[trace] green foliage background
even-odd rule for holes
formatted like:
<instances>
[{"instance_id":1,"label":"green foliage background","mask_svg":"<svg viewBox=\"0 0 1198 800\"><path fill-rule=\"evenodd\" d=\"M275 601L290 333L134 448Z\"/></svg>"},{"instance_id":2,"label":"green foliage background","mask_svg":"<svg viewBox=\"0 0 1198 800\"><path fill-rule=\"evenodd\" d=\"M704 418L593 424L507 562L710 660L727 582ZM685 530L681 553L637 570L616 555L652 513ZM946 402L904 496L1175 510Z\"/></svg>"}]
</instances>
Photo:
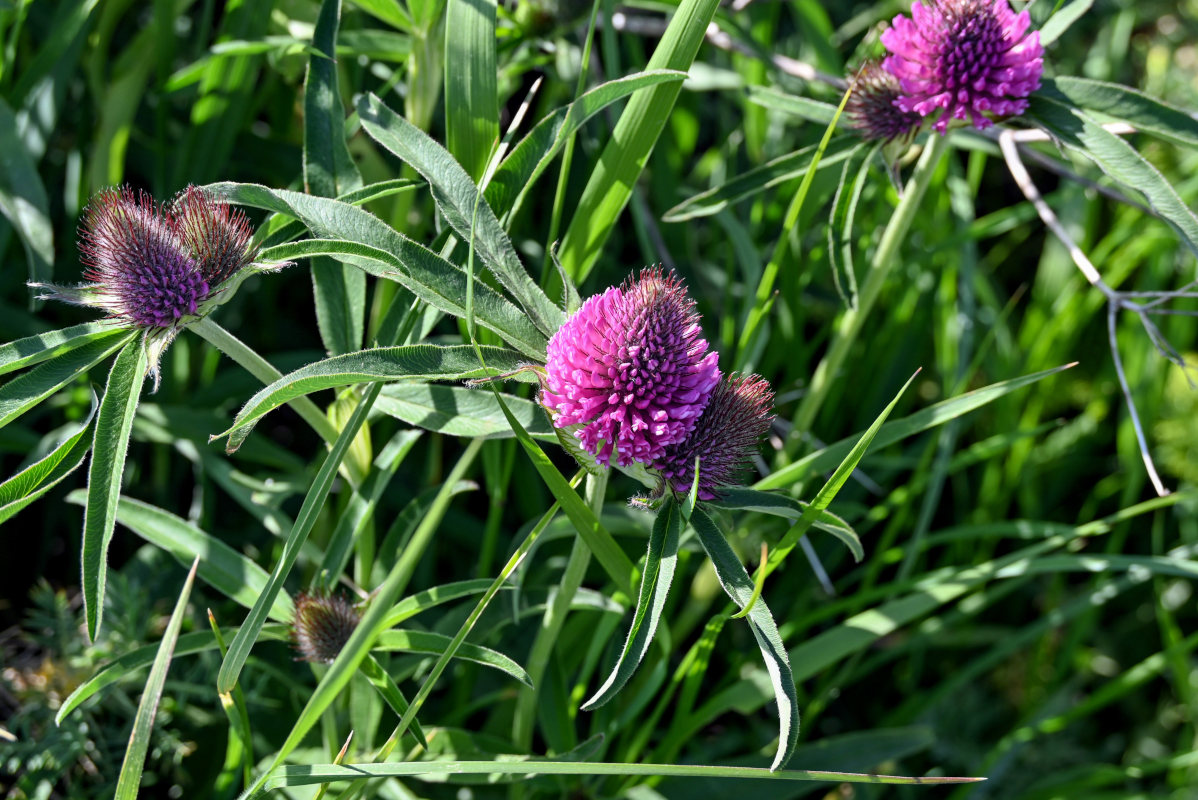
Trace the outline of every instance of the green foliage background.
<instances>
[{"instance_id":1,"label":"green foliage background","mask_svg":"<svg viewBox=\"0 0 1198 800\"><path fill-rule=\"evenodd\" d=\"M803 726L792 769L987 776L988 782L949 788L856 785L842 796L991 798L1191 797L1198 782L1195 569L1196 396L1181 371L1159 355L1134 316L1120 317L1119 351L1170 497L1153 500L1107 346L1105 305L1024 201L992 144L962 139L938 167L877 304L809 428L791 425L843 307L828 251L827 216L842 178L837 164L817 171L783 253L777 293L756 348L738 349L745 319L801 178L784 177L711 215L674 223L667 212L697 194L821 140L827 127L762 102L761 87L837 104L839 89L784 73L770 57L787 56L839 77L876 43L875 24L905 9L898 3L760 2L714 11L738 52L704 43L622 212L591 262L575 240L593 210L584 189L612 136L621 105L597 114L544 174L517 211L496 207L524 264L556 300L562 288L546 250L557 239L585 298L649 263L672 266L686 279L724 364L752 368L774 383L779 417L759 466L770 473L867 428L917 368L922 370L891 416L898 420L967 391L1074 362L1078 364L941 425L873 449L831 507L860 534L867 556L859 565L833 538L814 532L809 543L836 594L832 597L799 552L768 579L764 590L795 670ZM312 53L318 2L16 2L0 5L0 203L0 338L8 341L95 318L90 311L32 301L26 280L78 281L75 229L86 199L101 187L128 182L166 200L187 185L231 181L331 196L353 189L304 170L306 70L331 70L347 120L343 133L363 184L420 177L363 132L354 101L370 92L449 149L476 180L536 79L542 80L516 138L576 96L589 9L564 0L498 9L496 37L470 15L486 3L346 1L333 62ZM417 717L436 759L477 760L523 752L600 761L769 766L777 734L772 691L748 626L722 618L726 601L702 550L684 544L657 640L627 689L598 712L579 711L622 645L633 604L593 562L552 649L529 662L545 610L571 561L575 527L558 518L516 574L520 592L501 591L469 637L541 677L535 708L499 664L454 660ZM117 525L102 636L88 645L78 599L81 507L66 498L85 483L81 470L0 527L4 666L0 707L17 742L0 742L7 796L111 797L146 677L144 669L111 684L56 726L53 716L66 696L110 659L160 640L190 561ZM289 408L267 415L234 456L209 442L263 384L197 336L181 335L163 357L161 389L141 397L122 494L185 518L269 572L325 453L321 439ZM423 435L390 470L361 536L376 544L431 519L434 530L406 591L492 577L554 498L492 407L476 413L495 426ZM248 279L215 318L283 371L374 343L397 287L326 258ZM1045 53L1050 73L1122 82L1190 111L1198 106L1198 3L1074 0L1085 11ZM175 654L153 730L143 782L147 796L234 797L247 781L215 688L218 653ZM1194 258L1166 223L1077 182L1033 167L1039 188L1111 286L1128 291L1180 290L1194 279ZM466 776L376 781L366 790L384 797L517 796L623 797L838 796L835 784L599 775L542 777L509 784ZM268 636L254 650L240 679L258 773L286 739L321 674ZM285 587L291 595L318 582L323 551L353 507L352 469L366 471L403 423L376 413L354 445ZM291 760L326 764L355 729L353 760L366 761L395 722L368 681L357 676ZM0 431L5 476L14 473L89 413L99 368ZM649 63L658 38L603 26L582 86L669 64ZM447 238L426 186L370 201L365 207L413 241L438 249ZM899 197L878 168L865 181L850 243L861 271ZM1198 151L1139 133L1129 138L1193 209L1198 203ZM600 519L635 560L653 520L622 502L642 487L613 474ZM226 632L245 618L231 594L198 580L182 622L184 636L206 632L206 607ZM749 566L790 527L785 518L731 515L732 547ZM428 674L432 656L376 653L408 699ZM419 616L413 630L454 636L473 605L470 597ZM1198 350L1193 316L1158 317L1162 335L1184 354ZM528 403L521 419L567 477L576 469ZM340 430L361 389L312 395ZM635 2L619 11L661 27L671 3ZM360 586L387 567L356 550L346 573ZM437 343L462 343L466 325L440 319L429 332ZM814 474L784 490L808 500L823 482ZM384 388L379 407L422 400ZM1038 23L1061 11L1041 0L1032 9ZM651 113L678 83L656 88ZM433 514L438 488L453 501Z\"/></svg>"}]
</instances>

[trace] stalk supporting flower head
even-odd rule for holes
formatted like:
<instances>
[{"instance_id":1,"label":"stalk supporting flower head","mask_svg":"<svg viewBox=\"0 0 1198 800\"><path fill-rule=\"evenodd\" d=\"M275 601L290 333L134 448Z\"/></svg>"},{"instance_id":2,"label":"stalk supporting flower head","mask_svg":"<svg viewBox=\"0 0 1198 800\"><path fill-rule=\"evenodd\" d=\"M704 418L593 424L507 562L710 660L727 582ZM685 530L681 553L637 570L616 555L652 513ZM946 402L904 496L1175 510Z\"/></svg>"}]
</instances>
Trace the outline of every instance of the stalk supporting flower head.
<instances>
[{"instance_id":1,"label":"stalk supporting flower head","mask_svg":"<svg viewBox=\"0 0 1198 800\"><path fill-rule=\"evenodd\" d=\"M922 117L914 111L904 111L894 104L900 95L899 81L882 67L880 60L872 59L862 65L856 76L846 110L855 130L866 140L887 142L908 137L916 132L922 123Z\"/></svg>"},{"instance_id":2,"label":"stalk supporting flower head","mask_svg":"<svg viewBox=\"0 0 1198 800\"><path fill-rule=\"evenodd\" d=\"M95 284L95 304L125 323L144 328L162 328L174 326L184 315L196 314L198 305L207 298L211 287L198 263L176 232L169 218L147 193L141 191L136 198L129 187L101 191L85 209L79 244L87 279Z\"/></svg>"},{"instance_id":3,"label":"stalk supporting flower head","mask_svg":"<svg viewBox=\"0 0 1198 800\"><path fill-rule=\"evenodd\" d=\"M897 78L903 94L894 101L899 110L917 113L925 117L941 111L933 127L943 135L952 119L968 119L977 129L993 125L986 113L1002 116L1022 113L1027 107L1027 95L1039 88L1043 68L1042 51L1038 32L1027 33L1031 18L1027 10L1014 14L1007 0L930 0L927 5L917 1L912 5L911 17L895 16L891 28L882 34L881 41L892 54L885 59L882 66Z\"/></svg>"},{"instance_id":4,"label":"stalk supporting flower head","mask_svg":"<svg viewBox=\"0 0 1198 800\"><path fill-rule=\"evenodd\" d=\"M583 426L576 434L583 447L608 466L614 453L617 465L627 466L635 462L649 464L663 455L667 446L682 442L694 428L719 379L718 356L702 337L697 313L680 280L673 274L647 268L636 278L588 299L550 339L542 403L553 413L555 427Z\"/></svg>"},{"instance_id":5,"label":"stalk supporting flower head","mask_svg":"<svg viewBox=\"0 0 1198 800\"><path fill-rule=\"evenodd\" d=\"M227 203L214 199L210 194L195 186L188 186L174 201L171 211L174 224L183 242L196 259L209 285L214 289L254 260L255 250L250 244L252 232L248 221L243 213L230 207Z\"/></svg>"},{"instance_id":6,"label":"stalk supporting flower head","mask_svg":"<svg viewBox=\"0 0 1198 800\"><path fill-rule=\"evenodd\" d=\"M696 456L699 460L699 499L715 500L721 487L736 485L742 472L757 449L773 418L772 407L773 393L768 382L756 375L723 377L716 388L707 407L690 436L684 442L666 448L664 455L653 465L676 492L689 492L693 483Z\"/></svg>"},{"instance_id":7,"label":"stalk supporting flower head","mask_svg":"<svg viewBox=\"0 0 1198 800\"><path fill-rule=\"evenodd\" d=\"M316 594L302 593L296 598L292 632L292 638L301 660L317 663L332 663L340 652L360 622L360 615L348 599L339 594Z\"/></svg>"}]
</instances>

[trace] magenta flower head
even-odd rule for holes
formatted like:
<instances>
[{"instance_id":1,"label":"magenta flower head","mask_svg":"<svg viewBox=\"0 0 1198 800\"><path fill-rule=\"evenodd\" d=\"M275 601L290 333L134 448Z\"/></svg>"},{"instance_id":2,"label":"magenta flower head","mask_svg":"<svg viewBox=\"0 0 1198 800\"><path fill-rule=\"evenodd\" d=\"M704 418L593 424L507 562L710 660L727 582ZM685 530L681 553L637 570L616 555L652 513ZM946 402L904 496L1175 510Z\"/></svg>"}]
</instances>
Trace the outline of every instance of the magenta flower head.
<instances>
[{"instance_id":1,"label":"magenta flower head","mask_svg":"<svg viewBox=\"0 0 1198 800\"><path fill-rule=\"evenodd\" d=\"M887 142L908 137L915 133L922 124L922 117L914 111L904 111L894 104L901 94L898 80L883 68L879 60L869 60L858 70L846 110L854 129L866 140Z\"/></svg>"},{"instance_id":2,"label":"magenta flower head","mask_svg":"<svg viewBox=\"0 0 1198 800\"><path fill-rule=\"evenodd\" d=\"M719 379L718 356L702 337L697 312L681 281L673 274L647 268L636 278L588 299L550 339L542 402L552 413L555 427L583 426L575 433L584 449L595 455L600 463L609 466L614 452L617 465L650 464L664 455L666 446L681 443L692 432Z\"/></svg>"},{"instance_id":3,"label":"magenta flower head","mask_svg":"<svg viewBox=\"0 0 1198 800\"><path fill-rule=\"evenodd\" d=\"M178 235L169 216L145 191L135 196L130 188L104 190L95 196L84 212L79 244L87 279L95 284L95 304L122 322L142 328L173 327L183 316L196 314L198 305L207 298L211 287L199 264Z\"/></svg>"},{"instance_id":4,"label":"magenta flower head","mask_svg":"<svg viewBox=\"0 0 1198 800\"><path fill-rule=\"evenodd\" d=\"M696 456L699 460L698 497L704 500L715 500L721 487L737 485L743 471L755 453L774 416L772 412L773 393L769 383L757 375L723 377L717 386L707 407L690 436L681 443L667 447L662 457L653 465L675 492L688 493L693 483Z\"/></svg>"},{"instance_id":5,"label":"magenta flower head","mask_svg":"<svg viewBox=\"0 0 1198 800\"><path fill-rule=\"evenodd\" d=\"M899 109L926 117L942 109L933 127L944 135L951 120L968 118L977 129L993 125L986 113L1002 116L1022 113L1027 107L1027 95L1039 88L1043 65L1039 32L1026 33L1031 19L1027 10L1014 14L1007 0L929 0L928 5L915 1L911 18L898 15L880 40L890 52L882 66L898 79L902 94L894 103Z\"/></svg>"},{"instance_id":6,"label":"magenta flower head","mask_svg":"<svg viewBox=\"0 0 1198 800\"><path fill-rule=\"evenodd\" d=\"M360 620L359 611L341 594L315 594L301 593L296 599L292 630L292 640L301 660L317 663L332 663L340 652L356 628Z\"/></svg>"}]
</instances>

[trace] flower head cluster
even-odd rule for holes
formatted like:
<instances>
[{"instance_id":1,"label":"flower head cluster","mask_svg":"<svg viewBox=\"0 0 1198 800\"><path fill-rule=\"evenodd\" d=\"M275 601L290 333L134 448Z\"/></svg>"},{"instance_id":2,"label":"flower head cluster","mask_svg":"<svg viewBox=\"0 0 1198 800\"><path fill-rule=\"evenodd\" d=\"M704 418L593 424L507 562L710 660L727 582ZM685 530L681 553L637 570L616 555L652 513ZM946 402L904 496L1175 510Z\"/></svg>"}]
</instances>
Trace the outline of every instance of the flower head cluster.
<instances>
[{"instance_id":1,"label":"flower head cluster","mask_svg":"<svg viewBox=\"0 0 1198 800\"><path fill-rule=\"evenodd\" d=\"M576 434L583 447L601 463L628 466L635 462L650 464L663 455L667 446L682 442L693 429L719 379L718 356L701 336L698 313L678 277L648 268L636 278L588 299L550 339L543 404L552 411L556 427L582 426Z\"/></svg>"},{"instance_id":2,"label":"flower head cluster","mask_svg":"<svg viewBox=\"0 0 1198 800\"><path fill-rule=\"evenodd\" d=\"M847 114L857 132L866 140L888 142L907 137L916 132L922 123L922 116L912 111L904 111L894 103L900 96L900 88L898 80L883 68L879 60L871 60L864 63L857 73L846 109Z\"/></svg>"},{"instance_id":3,"label":"flower head cluster","mask_svg":"<svg viewBox=\"0 0 1198 800\"><path fill-rule=\"evenodd\" d=\"M359 611L341 594L315 594L301 593L296 599L292 630L293 643L302 660L317 663L332 663L340 652L356 628L360 620Z\"/></svg>"},{"instance_id":4,"label":"flower head cluster","mask_svg":"<svg viewBox=\"0 0 1198 800\"><path fill-rule=\"evenodd\" d=\"M601 464L627 466L638 463L659 473L661 490L690 491L697 457L700 463L699 494L704 499L715 499L720 487L734 484L772 419L770 386L758 377L721 376L716 354L702 337L695 305L675 275L648 268L624 284L589 298L550 340L542 400L558 428L577 427L574 436Z\"/></svg>"},{"instance_id":5,"label":"flower head cluster","mask_svg":"<svg viewBox=\"0 0 1198 800\"><path fill-rule=\"evenodd\" d=\"M893 103L899 110L927 117L938 114L933 128L943 134L952 120L968 120L979 129L993 124L986 114L1002 116L1022 113L1027 107L1027 97L1039 87L1043 69L1042 50L1038 32L1027 33L1031 18L1027 10L1014 14L1007 0L928 0L927 5L917 1L912 6L911 17L896 16L890 28L882 34L881 41L891 54L882 63L883 68L897 79L901 93Z\"/></svg>"},{"instance_id":6,"label":"flower head cluster","mask_svg":"<svg viewBox=\"0 0 1198 800\"><path fill-rule=\"evenodd\" d=\"M78 287L46 287L48 297L100 307L123 324L149 329L173 329L184 317L200 313L200 305L213 296L221 285L254 259L250 227L244 215L195 187L189 187L169 206L159 206L149 194L124 187L104 190L95 196L85 210L80 230L79 246L88 282Z\"/></svg>"},{"instance_id":7,"label":"flower head cluster","mask_svg":"<svg viewBox=\"0 0 1198 800\"><path fill-rule=\"evenodd\" d=\"M757 449L773 418L772 407L773 393L768 382L756 375L723 377L717 386L705 411L690 436L682 443L668 447L664 455L653 465L677 492L689 492L693 483L697 457L699 464L698 497L709 501L716 498L719 487L736 484L741 473Z\"/></svg>"}]
</instances>

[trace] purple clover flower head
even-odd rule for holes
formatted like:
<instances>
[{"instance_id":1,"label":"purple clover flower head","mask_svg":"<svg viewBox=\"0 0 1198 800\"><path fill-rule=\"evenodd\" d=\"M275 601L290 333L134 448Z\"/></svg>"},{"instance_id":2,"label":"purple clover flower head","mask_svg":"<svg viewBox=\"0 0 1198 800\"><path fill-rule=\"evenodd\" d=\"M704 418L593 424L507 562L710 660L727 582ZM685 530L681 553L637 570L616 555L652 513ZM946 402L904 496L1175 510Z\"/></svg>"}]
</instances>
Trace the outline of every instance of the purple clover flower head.
<instances>
[{"instance_id":1,"label":"purple clover flower head","mask_svg":"<svg viewBox=\"0 0 1198 800\"><path fill-rule=\"evenodd\" d=\"M1043 63L1039 32L1026 33L1031 19L1027 10L1014 14L1007 0L928 0L928 4L914 2L910 18L899 15L880 39L891 54L883 62L883 67L898 79L902 94L894 103L898 109L925 117L942 110L933 127L943 135L952 119L968 119L977 129L993 125L986 113L1003 116L1025 112L1029 94L1039 88Z\"/></svg>"},{"instance_id":2,"label":"purple clover flower head","mask_svg":"<svg viewBox=\"0 0 1198 800\"><path fill-rule=\"evenodd\" d=\"M144 328L166 328L175 326L183 316L197 313L198 305L208 297L210 286L196 261L175 231L170 219L144 191L135 198L130 188L104 190L95 196L85 211L79 245L85 268L85 277L96 285L96 304L124 323Z\"/></svg>"},{"instance_id":3,"label":"purple clover flower head","mask_svg":"<svg viewBox=\"0 0 1198 800\"><path fill-rule=\"evenodd\" d=\"M698 497L704 500L716 499L720 488L738 484L740 476L758 447L774 416L772 412L773 392L768 381L756 375L722 377L707 407L690 436L683 442L667 447L663 456L653 464L674 492L689 493L694 480L695 458L699 457L699 476Z\"/></svg>"},{"instance_id":4,"label":"purple clover flower head","mask_svg":"<svg viewBox=\"0 0 1198 800\"><path fill-rule=\"evenodd\" d=\"M292 640L301 660L317 663L332 663L340 652L360 622L360 612L341 594L316 594L302 593L296 597L292 631Z\"/></svg>"},{"instance_id":5,"label":"purple clover flower head","mask_svg":"<svg viewBox=\"0 0 1198 800\"><path fill-rule=\"evenodd\" d=\"M171 210L174 225L181 239L198 263L206 281L214 289L254 260L256 249L250 246L252 231L244 214L195 186L188 186L174 201Z\"/></svg>"},{"instance_id":6,"label":"purple clover flower head","mask_svg":"<svg viewBox=\"0 0 1198 800\"><path fill-rule=\"evenodd\" d=\"M898 79L882 68L880 60L868 60L858 70L846 110L854 128L865 140L888 142L909 137L917 131L922 123L922 117L914 111L904 111L894 104L901 94Z\"/></svg>"},{"instance_id":7,"label":"purple clover flower head","mask_svg":"<svg viewBox=\"0 0 1198 800\"><path fill-rule=\"evenodd\" d=\"M697 312L681 281L674 274L647 268L636 278L588 299L550 339L542 402L552 413L555 427L583 426L576 434L583 448L594 455L600 463L609 466L614 452L616 464L627 467L636 461L648 465L664 455L666 446L680 443L692 432L719 379L718 355L702 337Z\"/></svg>"}]
</instances>

